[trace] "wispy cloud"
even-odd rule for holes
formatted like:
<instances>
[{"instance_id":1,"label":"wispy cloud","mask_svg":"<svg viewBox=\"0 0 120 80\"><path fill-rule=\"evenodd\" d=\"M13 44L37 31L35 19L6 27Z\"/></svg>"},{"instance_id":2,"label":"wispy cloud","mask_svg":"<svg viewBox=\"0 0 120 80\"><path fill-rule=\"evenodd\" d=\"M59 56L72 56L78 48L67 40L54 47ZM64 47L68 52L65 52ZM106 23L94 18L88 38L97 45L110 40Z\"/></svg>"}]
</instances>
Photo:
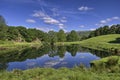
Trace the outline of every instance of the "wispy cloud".
<instances>
[{"instance_id":1,"label":"wispy cloud","mask_svg":"<svg viewBox=\"0 0 120 80\"><path fill-rule=\"evenodd\" d=\"M108 18L104 20L102 20L98 23L94 25L98 26L103 26L108 23L115 20L120 20L120 17L115 16L115 17Z\"/></svg>"},{"instance_id":2,"label":"wispy cloud","mask_svg":"<svg viewBox=\"0 0 120 80\"><path fill-rule=\"evenodd\" d=\"M89 29L92 31L93 31L96 29L94 28Z\"/></svg>"},{"instance_id":3,"label":"wispy cloud","mask_svg":"<svg viewBox=\"0 0 120 80\"><path fill-rule=\"evenodd\" d=\"M62 17L61 20L56 19L51 16L49 16L46 12L40 11L34 11L34 14L33 12L32 16L40 19L43 20L44 23L57 26L61 29L65 29L63 28L65 27L63 23L67 22L66 17Z\"/></svg>"},{"instance_id":4,"label":"wispy cloud","mask_svg":"<svg viewBox=\"0 0 120 80\"><path fill-rule=\"evenodd\" d=\"M82 6L77 9L81 11L87 11L92 10L94 9L86 6Z\"/></svg>"},{"instance_id":5,"label":"wispy cloud","mask_svg":"<svg viewBox=\"0 0 120 80\"><path fill-rule=\"evenodd\" d=\"M34 13L35 14L32 14L33 17L42 18L47 16L44 12L35 10Z\"/></svg>"},{"instance_id":6,"label":"wispy cloud","mask_svg":"<svg viewBox=\"0 0 120 80\"><path fill-rule=\"evenodd\" d=\"M35 11L33 15L31 16L36 17L42 19L44 23L49 24L55 24L55 25L61 22L59 22L59 21L51 17L44 12L42 11Z\"/></svg>"},{"instance_id":7,"label":"wispy cloud","mask_svg":"<svg viewBox=\"0 0 120 80\"><path fill-rule=\"evenodd\" d=\"M53 16L59 16L61 14L58 13L58 9L56 8L52 8L51 11L53 12Z\"/></svg>"},{"instance_id":8,"label":"wispy cloud","mask_svg":"<svg viewBox=\"0 0 120 80\"><path fill-rule=\"evenodd\" d=\"M26 22L31 23L36 23L36 21L32 19L27 19Z\"/></svg>"},{"instance_id":9,"label":"wispy cloud","mask_svg":"<svg viewBox=\"0 0 120 80\"><path fill-rule=\"evenodd\" d=\"M67 20L61 19L60 21L64 23L68 21Z\"/></svg>"},{"instance_id":10,"label":"wispy cloud","mask_svg":"<svg viewBox=\"0 0 120 80\"><path fill-rule=\"evenodd\" d=\"M39 26L41 27L36 27L36 29L41 30L45 32L49 32L50 31L54 29L52 29L47 27L43 27Z\"/></svg>"},{"instance_id":11,"label":"wispy cloud","mask_svg":"<svg viewBox=\"0 0 120 80\"><path fill-rule=\"evenodd\" d=\"M81 25L78 27L83 28L85 27L85 25Z\"/></svg>"},{"instance_id":12,"label":"wispy cloud","mask_svg":"<svg viewBox=\"0 0 120 80\"><path fill-rule=\"evenodd\" d=\"M47 17L43 17L44 23L48 24L52 24L56 25L60 23L59 21L53 18L48 16L49 17L45 16Z\"/></svg>"},{"instance_id":13,"label":"wispy cloud","mask_svg":"<svg viewBox=\"0 0 120 80\"><path fill-rule=\"evenodd\" d=\"M58 25L60 29L64 29L64 24L61 23L59 24Z\"/></svg>"}]
</instances>

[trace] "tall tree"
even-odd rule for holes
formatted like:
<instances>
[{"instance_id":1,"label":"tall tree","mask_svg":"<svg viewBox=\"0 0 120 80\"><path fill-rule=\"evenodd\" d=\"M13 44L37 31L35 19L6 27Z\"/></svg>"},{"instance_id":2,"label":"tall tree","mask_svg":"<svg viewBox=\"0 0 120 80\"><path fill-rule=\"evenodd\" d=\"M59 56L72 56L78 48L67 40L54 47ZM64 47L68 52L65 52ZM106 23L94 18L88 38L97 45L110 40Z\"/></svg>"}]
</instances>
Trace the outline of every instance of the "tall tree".
<instances>
[{"instance_id":1,"label":"tall tree","mask_svg":"<svg viewBox=\"0 0 120 80\"><path fill-rule=\"evenodd\" d=\"M49 31L48 33L51 45L54 45L55 41L56 43L58 39L57 38L57 33L53 31Z\"/></svg>"},{"instance_id":2,"label":"tall tree","mask_svg":"<svg viewBox=\"0 0 120 80\"><path fill-rule=\"evenodd\" d=\"M75 30L72 30L67 36L67 41L79 41L80 40L79 36Z\"/></svg>"},{"instance_id":3,"label":"tall tree","mask_svg":"<svg viewBox=\"0 0 120 80\"><path fill-rule=\"evenodd\" d=\"M13 40L17 41L19 36L19 32L16 27L12 26L9 26L8 29L7 33L9 34L7 36L8 40Z\"/></svg>"},{"instance_id":4,"label":"tall tree","mask_svg":"<svg viewBox=\"0 0 120 80\"><path fill-rule=\"evenodd\" d=\"M62 30L59 30L58 34L57 32L58 42L62 42L66 41L66 36L65 32L61 29Z\"/></svg>"}]
</instances>

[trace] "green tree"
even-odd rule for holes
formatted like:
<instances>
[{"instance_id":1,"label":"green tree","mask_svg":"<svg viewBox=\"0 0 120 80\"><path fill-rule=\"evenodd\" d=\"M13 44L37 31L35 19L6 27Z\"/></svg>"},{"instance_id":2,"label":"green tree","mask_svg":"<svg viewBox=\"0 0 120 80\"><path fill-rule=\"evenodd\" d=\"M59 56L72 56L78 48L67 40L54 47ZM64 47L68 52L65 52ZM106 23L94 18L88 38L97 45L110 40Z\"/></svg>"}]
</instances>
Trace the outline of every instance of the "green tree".
<instances>
[{"instance_id":1,"label":"green tree","mask_svg":"<svg viewBox=\"0 0 120 80\"><path fill-rule=\"evenodd\" d=\"M58 42L65 42L66 40L66 36L65 32L61 29L62 30L59 30L58 34L57 32Z\"/></svg>"},{"instance_id":2,"label":"green tree","mask_svg":"<svg viewBox=\"0 0 120 80\"><path fill-rule=\"evenodd\" d=\"M110 28L109 34L110 33L111 34L115 34L116 32L116 25L112 25Z\"/></svg>"},{"instance_id":3,"label":"green tree","mask_svg":"<svg viewBox=\"0 0 120 80\"><path fill-rule=\"evenodd\" d=\"M9 26L8 29L7 34L8 32L7 39L9 40L13 40L17 41L19 37L20 34L16 27L12 26Z\"/></svg>"},{"instance_id":4,"label":"green tree","mask_svg":"<svg viewBox=\"0 0 120 80\"><path fill-rule=\"evenodd\" d=\"M116 27L117 28L116 31L117 34L120 34L120 24L117 24Z\"/></svg>"},{"instance_id":5,"label":"green tree","mask_svg":"<svg viewBox=\"0 0 120 80\"><path fill-rule=\"evenodd\" d=\"M76 31L72 30L67 36L67 41L79 41L80 40L79 36Z\"/></svg>"},{"instance_id":6,"label":"green tree","mask_svg":"<svg viewBox=\"0 0 120 80\"><path fill-rule=\"evenodd\" d=\"M52 45L54 45L55 41L56 43L58 39L57 38L57 33L53 31L49 31L48 33L51 46Z\"/></svg>"}]
</instances>

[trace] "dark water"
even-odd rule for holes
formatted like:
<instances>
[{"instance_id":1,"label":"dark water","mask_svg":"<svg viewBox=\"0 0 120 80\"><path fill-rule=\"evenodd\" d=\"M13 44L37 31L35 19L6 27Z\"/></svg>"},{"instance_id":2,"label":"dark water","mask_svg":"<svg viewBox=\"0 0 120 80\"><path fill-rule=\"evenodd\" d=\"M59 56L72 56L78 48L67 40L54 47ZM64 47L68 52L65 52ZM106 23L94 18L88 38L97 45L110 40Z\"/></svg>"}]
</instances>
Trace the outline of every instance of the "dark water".
<instances>
[{"instance_id":1,"label":"dark water","mask_svg":"<svg viewBox=\"0 0 120 80\"><path fill-rule=\"evenodd\" d=\"M90 67L90 62L94 60L100 59L102 57L109 56L110 54L104 52L93 50L88 49L80 47L80 45L72 45L68 46L49 46L37 48L37 47L28 48L20 51L15 51L11 52L6 55L0 55L0 69L2 70L6 70L11 71L15 69L19 69L24 70L32 68L41 67L50 67L55 68L66 67L71 68L75 66L80 66L78 65L82 64L86 67Z\"/></svg>"}]
</instances>

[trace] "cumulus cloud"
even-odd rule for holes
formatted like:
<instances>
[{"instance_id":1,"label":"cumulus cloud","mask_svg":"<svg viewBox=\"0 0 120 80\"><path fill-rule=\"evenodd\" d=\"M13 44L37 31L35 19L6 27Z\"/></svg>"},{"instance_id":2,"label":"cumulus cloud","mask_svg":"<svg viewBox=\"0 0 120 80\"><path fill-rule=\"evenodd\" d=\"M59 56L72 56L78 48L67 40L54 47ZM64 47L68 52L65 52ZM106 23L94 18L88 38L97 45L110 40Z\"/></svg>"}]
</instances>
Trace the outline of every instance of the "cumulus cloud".
<instances>
[{"instance_id":1,"label":"cumulus cloud","mask_svg":"<svg viewBox=\"0 0 120 80\"><path fill-rule=\"evenodd\" d=\"M36 21L32 19L27 19L26 22L31 23L36 23Z\"/></svg>"},{"instance_id":2,"label":"cumulus cloud","mask_svg":"<svg viewBox=\"0 0 120 80\"><path fill-rule=\"evenodd\" d=\"M120 20L120 17L115 16L115 17L108 18L104 20L102 20L98 23L94 25L98 26L103 26L108 23L115 20Z\"/></svg>"},{"instance_id":3,"label":"cumulus cloud","mask_svg":"<svg viewBox=\"0 0 120 80\"><path fill-rule=\"evenodd\" d=\"M82 6L78 8L78 10L83 11L88 11L94 9L86 6Z\"/></svg>"}]
</instances>

